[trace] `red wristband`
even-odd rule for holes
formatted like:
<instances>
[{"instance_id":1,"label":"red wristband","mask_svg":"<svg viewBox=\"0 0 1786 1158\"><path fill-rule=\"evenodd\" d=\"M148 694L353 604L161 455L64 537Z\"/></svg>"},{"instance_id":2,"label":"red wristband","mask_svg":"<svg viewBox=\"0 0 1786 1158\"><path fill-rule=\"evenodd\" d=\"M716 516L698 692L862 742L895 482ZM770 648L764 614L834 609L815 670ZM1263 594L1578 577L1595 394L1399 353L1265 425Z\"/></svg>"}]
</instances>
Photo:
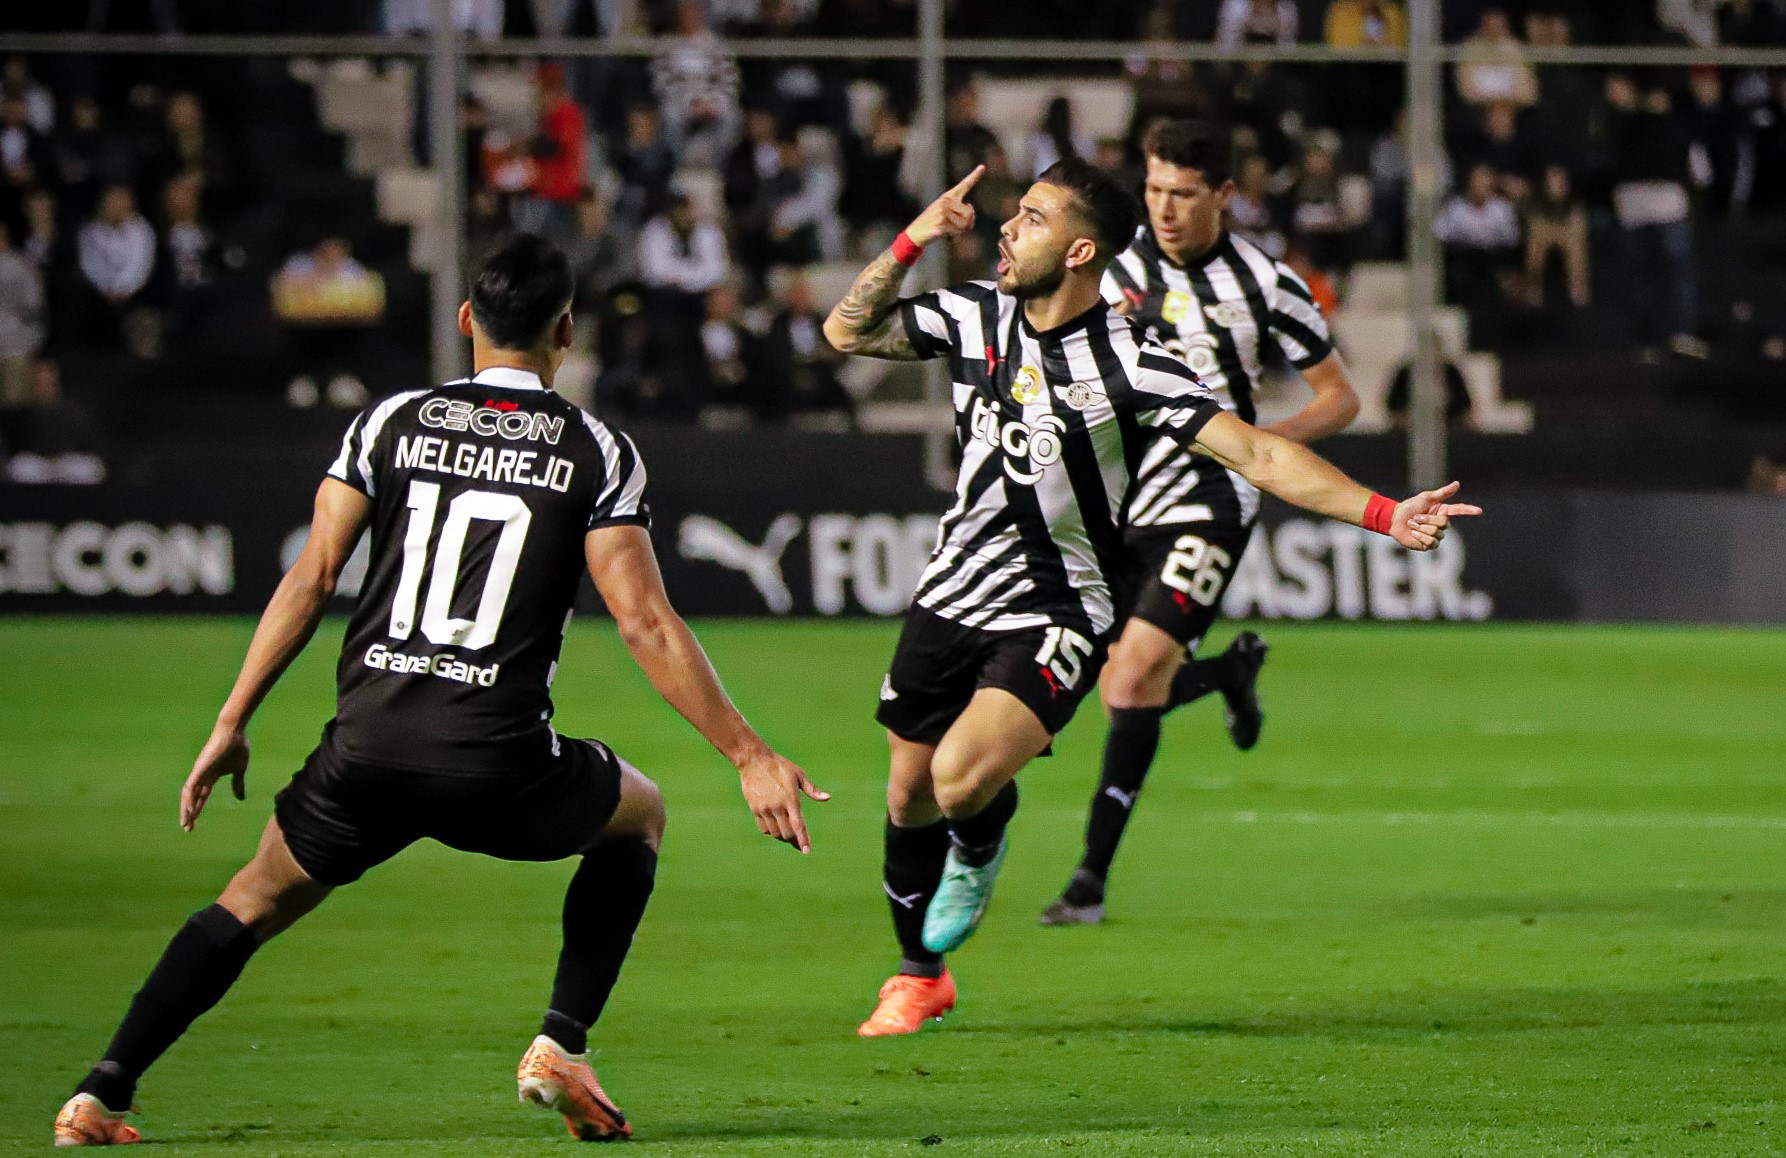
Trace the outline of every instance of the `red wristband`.
<instances>
[{"instance_id":1,"label":"red wristband","mask_svg":"<svg viewBox=\"0 0 1786 1158\"><path fill-rule=\"evenodd\" d=\"M1365 510L1362 524L1365 529L1380 534L1388 535L1391 529L1396 502L1380 494L1372 494Z\"/></svg>"},{"instance_id":2,"label":"red wristband","mask_svg":"<svg viewBox=\"0 0 1786 1158\"><path fill-rule=\"evenodd\" d=\"M892 254L900 264L909 267L915 264L923 254L923 248L915 243L906 232L902 231L894 238L891 247Z\"/></svg>"}]
</instances>

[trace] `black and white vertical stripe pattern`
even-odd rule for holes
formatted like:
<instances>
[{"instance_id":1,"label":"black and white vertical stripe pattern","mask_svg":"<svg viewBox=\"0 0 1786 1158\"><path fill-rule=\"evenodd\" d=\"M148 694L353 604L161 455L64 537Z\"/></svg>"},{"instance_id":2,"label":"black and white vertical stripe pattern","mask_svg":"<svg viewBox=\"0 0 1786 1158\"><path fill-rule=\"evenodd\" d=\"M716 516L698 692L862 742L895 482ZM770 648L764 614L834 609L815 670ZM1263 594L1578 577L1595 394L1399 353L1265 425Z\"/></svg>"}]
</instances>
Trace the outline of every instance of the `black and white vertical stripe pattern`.
<instances>
[{"instance_id":1,"label":"black and white vertical stripe pattern","mask_svg":"<svg viewBox=\"0 0 1786 1158\"><path fill-rule=\"evenodd\" d=\"M380 435L392 416L405 404L430 392L418 390L398 394L378 402L355 418L344 435L340 452L326 473L369 496L375 495L376 487L373 455Z\"/></svg>"},{"instance_id":2,"label":"black and white vertical stripe pattern","mask_svg":"<svg viewBox=\"0 0 1786 1158\"><path fill-rule=\"evenodd\" d=\"M1266 340L1273 339L1291 364L1303 370L1324 360L1333 351L1328 328L1305 282L1289 268L1246 240L1226 234L1206 255L1182 267L1165 256L1149 228L1141 228L1133 245L1114 261L1105 275L1104 294L1112 303L1126 303L1129 318L1143 327L1204 380L1222 406L1250 423L1256 416L1254 400L1264 369ZM1223 468L1165 442L1150 448L1141 468L1129 522L1135 526L1167 525L1229 516L1205 503L1184 503L1203 475ZM1257 513L1259 493L1241 477L1226 471L1232 488L1233 516L1250 523Z\"/></svg>"},{"instance_id":3,"label":"black and white vertical stripe pattern","mask_svg":"<svg viewBox=\"0 0 1786 1158\"><path fill-rule=\"evenodd\" d=\"M630 436L614 431L584 411L583 421L600 450L604 467L604 477L591 510L590 529L622 522L634 522L647 515L644 499L647 478L644 462Z\"/></svg>"},{"instance_id":4,"label":"black and white vertical stripe pattern","mask_svg":"<svg viewBox=\"0 0 1786 1158\"><path fill-rule=\"evenodd\" d=\"M919 581L915 602L947 618L991 631L1025 630L1065 621L1105 633L1115 621L1106 576L1120 543L1120 530L1136 464L1148 443L1163 435L1189 443L1218 407L1193 374L1108 308L1099 307L1056 329L1038 334L1023 320L1019 301L977 281L909 299L901 304L906 332L920 357L948 357L962 458L955 503L940 524L937 548Z\"/></svg>"}]
</instances>

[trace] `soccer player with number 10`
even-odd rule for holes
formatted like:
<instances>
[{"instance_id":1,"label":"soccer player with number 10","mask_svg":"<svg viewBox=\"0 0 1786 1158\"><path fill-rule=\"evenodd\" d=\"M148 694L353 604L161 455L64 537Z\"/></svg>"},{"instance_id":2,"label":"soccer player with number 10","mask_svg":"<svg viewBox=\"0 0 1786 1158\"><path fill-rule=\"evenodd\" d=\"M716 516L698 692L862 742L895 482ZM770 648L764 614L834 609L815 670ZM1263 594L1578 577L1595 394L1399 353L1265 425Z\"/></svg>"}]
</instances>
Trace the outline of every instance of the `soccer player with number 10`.
<instances>
[{"instance_id":1,"label":"soccer player with number 10","mask_svg":"<svg viewBox=\"0 0 1786 1158\"><path fill-rule=\"evenodd\" d=\"M1001 229L996 282L972 282L901 300L899 286L925 246L971 230L975 213L967 199L983 166L924 210L860 276L824 324L828 341L844 352L890 359L948 358L962 459L954 504L944 518L882 688L878 720L888 729L891 752L883 876L902 959L860 1035L908 1034L953 1008L957 993L944 956L962 945L981 922L1006 851L1005 829L1017 806L1016 774L1049 746L1097 681L1115 618L1109 583L1140 461L1154 440L1164 437L1214 459L1258 487L1314 512L1386 534L1410 549L1431 550L1455 516L1478 514L1477 507L1449 502L1457 483L1396 503L1354 482L1310 450L1226 413L1192 371L1109 307L1099 289L1106 267L1135 237L1139 210L1114 179L1076 158L1045 170Z\"/></svg>"}]
</instances>

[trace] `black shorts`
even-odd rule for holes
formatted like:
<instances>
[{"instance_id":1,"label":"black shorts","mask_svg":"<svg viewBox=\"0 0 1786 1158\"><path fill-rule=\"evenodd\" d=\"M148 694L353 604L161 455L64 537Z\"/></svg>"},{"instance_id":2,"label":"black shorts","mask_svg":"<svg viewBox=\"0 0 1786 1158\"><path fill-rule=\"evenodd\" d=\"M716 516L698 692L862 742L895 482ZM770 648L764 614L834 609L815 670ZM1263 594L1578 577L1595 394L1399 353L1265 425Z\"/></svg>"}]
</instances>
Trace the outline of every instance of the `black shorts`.
<instances>
[{"instance_id":1,"label":"black shorts","mask_svg":"<svg viewBox=\"0 0 1786 1158\"><path fill-rule=\"evenodd\" d=\"M993 687L1010 692L1035 714L1051 735L1059 734L1095 685L1107 653L1107 644L1086 626L1059 625L1008 632L992 632L965 626L914 604L909 610L883 687L876 720L903 740L936 745L981 688Z\"/></svg>"},{"instance_id":2,"label":"black shorts","mask_svg":"<svg viewBox=\"0 0 1786 1158\"><path fill-rule=\"evenodd\" d=\"M1226 520L1130 529L1125 536L1124 557L1112 582L1119 625L1134 617L1158 627L1186 647L1194 649L1220 614L1221 597L1234 575L1251 537L1252 524Z\"/></svg>"},{"instance_id":3,"label":"black shorts","mask_svg":"<svg viewBox=\"0 0 1786 1158\"><path fill-rule=\"evenodd\" d=\"M315 880L332 886L350 883L420 838L431 838L456 849L517 861L552 861L587 850L619 805L621 761L598 741L558 737L557 753L546 757L539 767L495 774L431 772L368 764L342 756L327 736L275 800L275 813L294 859Z\"/></svg>"}]
</instances>

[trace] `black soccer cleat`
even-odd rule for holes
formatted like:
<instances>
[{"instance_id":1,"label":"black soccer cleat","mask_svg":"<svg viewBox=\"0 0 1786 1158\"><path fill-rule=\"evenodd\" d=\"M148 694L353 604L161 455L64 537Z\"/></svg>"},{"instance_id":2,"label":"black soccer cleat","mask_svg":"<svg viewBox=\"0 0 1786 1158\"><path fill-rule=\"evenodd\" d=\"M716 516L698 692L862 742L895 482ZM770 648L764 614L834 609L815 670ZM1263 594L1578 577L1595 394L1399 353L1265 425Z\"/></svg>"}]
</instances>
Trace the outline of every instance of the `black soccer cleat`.
<instances>
[{"instance_id":1,"label":"black soccer cleat","mask_svg":"<svg viewBox=\"0 0 1786 1158\"><path fill-rule=\"evenodd\" d=\"M1105 920L1104 881L1087 870L1077 868L1063 894L1043 911L1038 921L1045 926L1057 926L1079 924L1100 924Z\"/></svg>"},{"instance_id":2,"label":"black soccer cleat","mask_svg":"<svg viewBox=\"0 0 1786 1158\"><path fill-rule=\"evenodd\" d=\"M1268 652L1268 646L1255 632L1245 631L1235 637L1227 650L1235 668L1235 681L1220 688L1225 703L1224 718L1233 743L1240 750L1251 750L1258 741L1262 727L1263 715L1257 692L1257 679Z\"/></svg>"}]
</instances>

